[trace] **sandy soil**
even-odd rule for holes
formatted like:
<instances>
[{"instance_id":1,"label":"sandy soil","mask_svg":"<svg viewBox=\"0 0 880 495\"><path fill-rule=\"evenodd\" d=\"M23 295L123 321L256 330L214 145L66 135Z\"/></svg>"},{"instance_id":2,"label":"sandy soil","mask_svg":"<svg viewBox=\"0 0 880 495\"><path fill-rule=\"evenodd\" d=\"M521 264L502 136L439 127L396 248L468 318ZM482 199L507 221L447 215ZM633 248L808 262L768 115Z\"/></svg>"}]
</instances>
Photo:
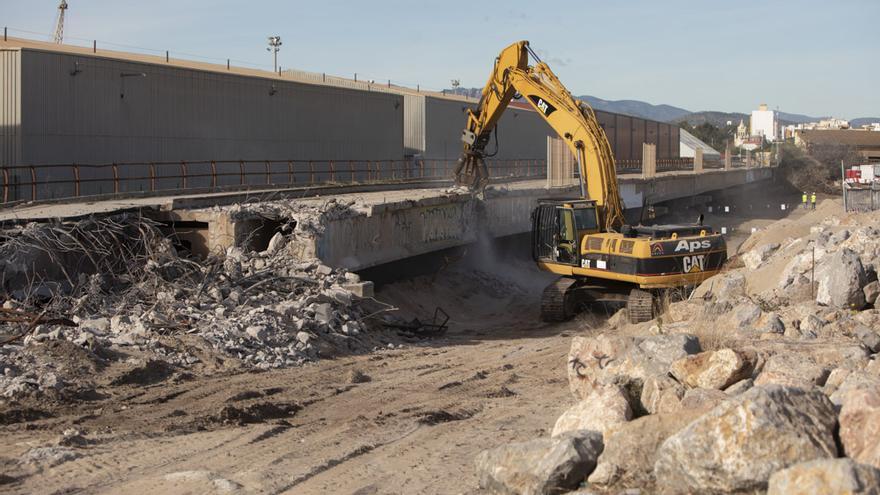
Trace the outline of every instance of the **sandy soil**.
<instances>
[{"instance_id":1,"label":"sandy soil","mask_svg":"<svg viewBox=\"0 0 880 495\"><path fill-rule=\"evenodd\" d=\"M588 317L556 326L539 323L536 292L546 282L546 275L525 264L513 271L520 280L501 281L483 270L491 266L478 264L388 285L377 296L415 315L429 315L439 303L453 316L448 334L400 349L329 360L301 368L262 372L218 372L208 376L174 375L154 385L124 385L98 389L103 396L73 406L32 408L53 417L20 422L8 411L2 429L2 464L7 483L0 486L6 493L211 493L237 487L243 493L470 493L477 489L472 460L481 449L510 441L525 440L548 433L559 414L571 404L564 365L571 335L596 325L597 318ZM52 467L20 465L17 461L32 447L51 446L69 427L81 430L90 443L73 449L80 457Z\"/></svg>"}]
</instances>

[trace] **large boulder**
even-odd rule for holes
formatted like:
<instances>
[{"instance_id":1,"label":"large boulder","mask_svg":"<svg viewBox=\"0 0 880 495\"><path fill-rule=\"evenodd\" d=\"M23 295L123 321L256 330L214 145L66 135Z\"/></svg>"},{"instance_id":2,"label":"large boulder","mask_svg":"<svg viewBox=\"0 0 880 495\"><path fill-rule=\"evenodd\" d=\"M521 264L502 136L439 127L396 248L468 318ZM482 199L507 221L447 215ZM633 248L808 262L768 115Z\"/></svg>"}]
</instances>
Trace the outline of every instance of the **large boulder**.
<instances>
[{"instance_id":1,"label":"large boulder","mask_svg":"<svg viewBox=\"0 0 880 495\"><path fill-rule=\"evenodd\" d=\"M715 351L710 351L688 356L673 362L669 372L681 383L690 388L700 388L723 389L742 379L747 378L751 369L747 361L735 351L726 348Z\"/></svg>"},{"instance_id":2,"label":"large boulder","mask_svg":"<svg viewBox=\"0 0 880 495\"><path fill-rule=\"evenodd\" d=\"M821 304L839 308L862 309L866 304L865 295L862 289L867 284L867 276L857 253L849 249L840 249L820 262L816 269L816 278L818 285L816 301Z\"/></svg>"},{"instance_id":3,"label":"large boulder","mask_svg":"<svg viewBox=\"0 0 880 495\"><path fill-rule=\"evenodd\" d=\"M769 479L767 495L812 495L816 494L831 495L880 495L880 470L872 466L857 463L846 457L836 459L819 459L797 464L774 473Z\"/></svg>"},{"instance_id":4,"label":"large boulder","mask_svg":"<svg viewBox=\"0 0 880 495\"><path fill-rule=\"evenodd\" d=\"M556 422L551 435L556 437L566 433L582 430L598 431L604 435L611 427L630 420L633 415L626 396L622 392L619 387L611 385L593 391L588 398L577 403L562 414Z\"/></svg>"},{"instance_id":5,"label":"large boulder","mask_svg":"<svg viewBox=\"0 0 880 495\"><path fill-rule=\"evenodd\" d=\"M685 334L657 335L641 338L603 334L595 337L574 337L568 358L568 375L570 388L574 396L579 399L586 399L595 389L612 384L618 384L624 388L633 406L638 404L644 382L648 377L666 374L672 362L683 357L700 351L699 341L693 335Z\"/></svg>"},{"instance_id":6,"label":"large boulder","mask_svg":"<svg viewBox=\"0 0 880 495\"><path fill-rule=\"evenodd\" d=\"M728 399L728 395L724 392L716 389L698 388L688 389L680 401L680 408L687 410L702 410L707 411L715 407L724 401Z\"/></svg>"},{"instance_id":7,"label":"large boulder","mask_svg":"<svg viewBox=\"0 0 880 495\"><path fill-rule=\"evenodd\" d=\"M642 391L640 397L640 402L643 409L649 414L665 413L677 411L681 408L680 402L687 389L669 376L658 375L649 377L644 381Z\"/></svg>"},{"instance_id":8,"label":"large boulder","mask_svg":"<svg viewBox=\"0 0 880 495\"><path fill-rule=\"evenodd\" d=\"M710 298L716 301L731 301L746 296L746 280L744 274L739 271L729 271L710 278L703 282L695 291L695 297L699 297Z\"/></svg>"},{"instance_id":9,"label":"large boulder","mask_svg":"<svg viewBox=\"0 0 880 495\"><path fill-rule=\"evenodd\" d=\"M828 369L818 364L811 356L793 352L780 352L768 358L761 372L755 380L755 385L768 385L773 384L793 387L808 388L814 386L823 386L830 372Z\"/></svg>"},{"instance_id":10,"label":"large boulder","mask_svg":"<svg viewBox=\"0 0 880 495\"><path fill-rule=\"evenodd\" d=\"M576 488L595 468L597 459L603 448L601 433L591 431L585 431L554 438L543 438L525 442L510 444L481 452L475 459L475 466L481 488L501 493L527 495L560 494Z\"/></svg>"},{"instance_id":11,"label":"large boulder","mask_svg":"<svg viewBox=\"0 0 880 495\"><path fill-rule=\"evenodd\" d=\"M880 375L875 374L864 370L851 370L839 368L834 370L831 374L823 389L826 394L835 405L841 407L847 401L850 394L858 390L880 388Z\"/></svg>"},{"instance_id":12,"label":"large boulder","mask_svg":"<svg viewBox=\"0 0 880 495\"><path fill-rule=\"evenodd\" d=\"M856 461L880 468L880 386L871 388L857 389L846 394L840 412L840 428L839 435L845 454Z\"/></svg>"},{"instance_id":13,"label":"large boulder","mask_svg":"<svg viewBox=\"0 0 880 495\"><path fill-rule=\"evenodd\" d=\"M753 271L760 267L780 246L778 243L770 243L755 248L743 254L741 258L746 267L749 271Z\"/></svg>"},{"instance_id":14,"label":"large boulder","mask_svg":"<svg viewBox=\"0 0 880 495\"><path fill-rule=\"evenodd\" d=\"M753 388L739 396L726 401L663 442L658 452L654 472L659 489L667 493L718 493L765 490L770 474L799 462L822 458L833 458L838 454L834 436L836 416L833 404L819 391L775 386Z\"/></svg>"},{"instance_id":15,"label":"large boulder","mask_svg":"<svg viewBox=\"0 0 880 495\"><path fill-rule=\"evenodd\" d=\"M600 456L595 470L588 479L589 483L603 486L630 487L644 488L653 484L653 474L657 450L663 441L686 426L706 411L683 410L675 413L662 413L645 416L619 426L606 440L606 447Z\"/></svg>"}]
</instances>

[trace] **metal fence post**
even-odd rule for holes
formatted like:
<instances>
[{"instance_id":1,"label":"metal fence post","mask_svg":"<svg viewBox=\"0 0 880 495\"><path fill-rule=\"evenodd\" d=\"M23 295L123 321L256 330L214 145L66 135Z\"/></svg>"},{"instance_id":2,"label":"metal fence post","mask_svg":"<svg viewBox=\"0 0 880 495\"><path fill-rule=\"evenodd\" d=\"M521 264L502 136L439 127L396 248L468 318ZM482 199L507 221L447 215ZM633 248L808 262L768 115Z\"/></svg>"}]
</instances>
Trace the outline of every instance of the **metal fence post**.
<instances>
[{"instance_id":1,"label":"metal fence post","mask_svg":"<svg viewBox=\"0 0 880 495\"><path fill-rule=\"evenodd\" d=\"M114 194L118 194L119 192L119 180L118 167L117 163L114 162L112 165L113 176L114 188Z\"/></svg>"},{"instance_id":2,"label":"metal fence post","mask_svg":"<svg viewBox=\"0 0 880 495\"><path fill-rule=\"evenodd\" d=\"M4 168L2 169L3 173L3 202L6 203L9 201L9 176L8 169Z\"/></svg>"},{"instance_id":3,"label":"metal fence post","mask_svg":"<svg viewBox=\"0 0 880 495\"><path fill-rule=\"evenodd\" d=\"M315 173L314 164L312 160L309 160L310 177L309 184L309 185L313 185L315 181Z\"/></svg>"},{"instance_id":4,"label":"metal fence post","mask_svg":"<svg viewBox=\"0 0 880 495\"><path fill-rule=\"evenodd\" d=\"M212 189L216 189L218 180L217 175L216 163L213 159L211 162L211 187Z\"/></svg>"},{"instance_id":5,"label":"metal fence post","mask_svg":"<svg viewBox=\"0 0 880 495\"><path fill-rule=\"evenodd\" d=\"M37 200L37 193L36 174L36 170L35 168L32 164L30 167L31 174L31 178L32 200Z\"/></svg>"},{"instance_id":6,"label":"metal fence post","mask_svg":"<svg viewBox=\"0 0 880 495\"><path fill-rule=\"evenodd\" d=\"M349 165L351 177L351 182L354 183L355 181L355 173L354 169L353 162L352 160L349 160Z\"/></svg>"},{"instance_id":7,"label":"metal fence post","mask_svg":"<svg viewBox=\"0 0 880 495\"><path fill-rule=\"evenodd\" d=\"M245 185L245 180L244 161L242 160L239 161L240 169L240 183L239 185L241 186Z\"/></svg>"},{"instance_id":8,"label":"metal fence post","mask_svg":"<svg viewBox=\"0 0 880 495\"><path fill-rule=\"evenodd\" d=\"M150 162L149 165L150 180L151 188L151 192L155 192L156 190L156 181L155 164L152 162Z\"/></svg>"},{"instance_id":9,"label":"metal fence post","mask_svg":"<svg viewBox=\"0 0 880 495\"><path fill-rule=\"evenodd\" d=\"M186 162L181 160L182 185L182 189L187 189L187 169Z\"/></svg>"},{"instance_id":10,"label":"metal fence post","mask_svg":"<svg viewBox=\"0 0 880 495\"><path fill-rule=\"evenodd\" d=\"M267 185L271 185L270 172L270 161L266 159L265 164L266 184Z\"/></svg>"},{"instance_id":11,"label":"metal fence post","mask_svg":"<svg viewBox=\"0 0 880 495\"><path fill-rule=\"evenodd\" d=\"M80 178L79 167L75 163L72 164L74 175L74 181L75 197L79 197L81 193L80 184Z\"/></svg>"},{"instance_id":12,"label":"metal fence post","mask_svg":"<svg viewBox=\"0 0 880 495\"><path fill-rule=\"evenodd\" d=\"M288 165L288 184L292 184L295 183L295 176L293 172L293 162L289 159L287 163Z\"/></svg>"}]
</instances>

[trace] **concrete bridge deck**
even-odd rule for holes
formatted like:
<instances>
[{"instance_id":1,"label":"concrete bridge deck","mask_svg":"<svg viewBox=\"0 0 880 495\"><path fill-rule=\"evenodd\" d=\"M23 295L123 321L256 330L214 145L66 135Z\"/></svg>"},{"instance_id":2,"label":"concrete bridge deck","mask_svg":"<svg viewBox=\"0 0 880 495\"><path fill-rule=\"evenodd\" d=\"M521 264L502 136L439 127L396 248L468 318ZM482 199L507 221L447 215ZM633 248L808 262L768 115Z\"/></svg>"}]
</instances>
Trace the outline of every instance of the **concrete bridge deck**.
<instances>
[{"instance_id":1,"label":"concrete bridge deck","mask_svg":"<svg viewBox=\"0 0 880 495\"><path fill-rule=\"evenodd\" d=\"M255 233L266 222L258 216L242 215L240 209L224 207L231 204L278 200L288 201L305 210L317 210L331 198L351 206L345 214L322 219L323 233L313 238L296 239L301 256L316 256L328 265L358 270L430 252L475 242L480 235L506 236L530 231L530 213L539 198L577 197L580 193L578 186L546 189L546 181L541 179L498 183L486 194L485 201L479 201L469 194L451 191L448 183L431 183L423 187L401 189L402 185L389 184L339 188L277 189L125 199L61 204L21 205L0 211L0 221L33 221L70 218L135 209L148 210L156 218L175 228L179 237L186 239L196 253L205 254L252 241ZM650 178L619 176L620 190L627 210L639 210L646 196L652 204L685 198L765 180L772 178L772 168L708 170L698 174L691 172L668 172Z\"/></svg>"}]
</instances>

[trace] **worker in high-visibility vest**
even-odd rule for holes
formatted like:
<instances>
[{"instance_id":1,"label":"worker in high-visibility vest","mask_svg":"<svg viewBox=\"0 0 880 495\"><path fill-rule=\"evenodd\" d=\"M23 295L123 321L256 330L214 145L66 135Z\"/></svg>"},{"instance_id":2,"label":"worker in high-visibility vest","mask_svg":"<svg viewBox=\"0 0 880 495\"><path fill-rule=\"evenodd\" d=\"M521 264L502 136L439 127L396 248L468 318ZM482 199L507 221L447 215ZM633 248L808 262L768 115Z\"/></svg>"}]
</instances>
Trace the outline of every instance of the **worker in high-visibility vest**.
<instances>
[{"instance_id":1,"label":"worker in high-visibility vest","mask_svg":"<svg viewBox=\"0 0 880 495\"><path fill-rule=\"evenodd\" d=\"M816 205L817 197L815 192L813 192L811 196L811 200L812 210L814 210L816 209Z\"/></svg>"},{"instance_id":2,"label":"worker in high-visibility vest","mask_svg":"<svg viewBox=\"0 0 880 495\"><path fill-rule=\"evenodd\" d=\"M803 192L802 199L803 210L808 208L808 196L807 192Z\"/></svg>"}]
</instances>

